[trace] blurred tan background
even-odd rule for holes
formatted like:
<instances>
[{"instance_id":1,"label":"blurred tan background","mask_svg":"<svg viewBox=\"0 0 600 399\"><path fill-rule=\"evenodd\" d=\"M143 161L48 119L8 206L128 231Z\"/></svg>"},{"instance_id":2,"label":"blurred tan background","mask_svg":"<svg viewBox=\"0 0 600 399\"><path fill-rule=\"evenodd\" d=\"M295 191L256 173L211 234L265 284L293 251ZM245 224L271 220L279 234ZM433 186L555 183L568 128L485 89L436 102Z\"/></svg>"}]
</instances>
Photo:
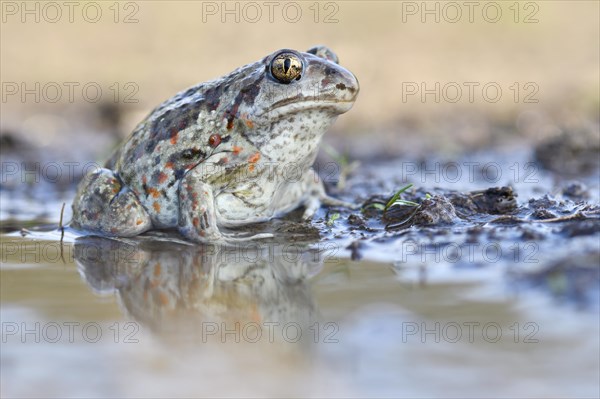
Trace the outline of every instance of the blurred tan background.
<instances>
[{"instance_id":1,"label":"blurred tan background","mask_svg":"<svg viewBox=\"0 0 600 399\"><path fill-rule=\"evenodd\" d=\"M114 103L114 85L120 89L121 98L116 102L128 110L122 131L127 131L158 103L191 85L221 76L239 66L257 60L275 50L285 47L304 50L315 44L326 44L336 51L343 65L356 74L361 84L361 92L353 110L339 119L334 133L349 135L388 131L395 140L401 126L436 136L456 134L457 140L472 141L490 129L453 129L449 126L498 124L519 134L537 137L556 133L561 128L597 123L599 102L599 1L476 2L469 22L469 9L461 2L397 2L389 1L277 2L273 10L273 23L269 22L269 8L259 1L249 6L246 2L155 1L115 2L78 2L70 22L67 8L61 5L62 17L55 22L56 11L42 2L27 2L32 10L38 3L40 22L35 22L35 15L24 14L21 2L2 2L1 52L2 108L2 130L22 130L26 136L45 124L26 122L34 115L59 113L66 107L98 107L85 102L80 88L88 82L97 82L103 90L101 103ZM74 104L70 104L66 86L57 104L41 99L38 104L30 94L23 103L20 94L8 94L6 82L21 84L79 82L75 89ZM463 89L461 101L449 102L442 91L439 104L431 94L422 101L419 93L402 99L406 84L434 88L455 81ZM490 81L502 88L499 102L485 101L481 87ZM88 3L88 18L98 7L103 14L97 23L85 21L82 10ZM463 82L477 82L472 103L468 100L468 89ZM133 92L132 81L139 90L131 97L139 103L125 104L122 97ZM224 14L222 7L238 11L239 23L235 22L236 14ZM527 94L538 103L524 103ZM515 81L519 89L519 99L515 100ZM438 12L424 13L423 6ZM263 15L256 18L256 4ZM457 20L457 5L463 15ZM498 7L502 14L495 18Z\"/></svg>"}]
</instances>

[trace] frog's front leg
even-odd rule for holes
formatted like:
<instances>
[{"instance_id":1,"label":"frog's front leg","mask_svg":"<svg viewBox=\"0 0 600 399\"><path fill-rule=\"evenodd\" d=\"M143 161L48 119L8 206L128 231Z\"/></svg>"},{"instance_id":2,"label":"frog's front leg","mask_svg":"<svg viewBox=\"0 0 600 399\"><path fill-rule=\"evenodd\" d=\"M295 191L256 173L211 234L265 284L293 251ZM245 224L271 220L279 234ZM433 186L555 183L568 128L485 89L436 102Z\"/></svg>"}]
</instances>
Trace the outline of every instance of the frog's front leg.
<instances>
[{"instance_id":1,"label":"frog's front leg","mask_svg":"<svg viewBox=\"0 0 600 399\"><path fill-rule=\"evenodd\" d=\"M134 193L122 183L118 176L112 171L108 169L98 169L84 177L79 185L73 205L73 216L71 224L76 228L97 232L105 235L129 237L135 236L149 230L152 226L151 218Z\"/></svg>"},{"instance_id":2,"label":"frog's front leg","mask_svg":"<svg viewBox=\"0 0 600 399\"><path fill-rule=\"evenodd\" d=\"M217 226L216 209L215 211L213 188L208 184L197 180L192 173L188 173L179 183L179 215L178 226L180 233L189 239L198 242L211 242L218 241L223 237Z\"/></svg>"},{"instance_id":3,"label":"frog's front leg","mask_svg":"<svg viewBox=\"0 0 600 399\"><path fill-rule=\"evenodd\" d=\"M326 193L323 182L314 170L310 170L312 172L308 174L309 180L307 180L308 190L308 194L306 200L304 201L305 211L302 217L306 220L311 219L322 204L324 205L342 207L353 209L357 209L361 206L359 205L347 202L331 197Z\"/></svg>"},{"instance_id":4,"label":"frog's front leg","mask_svg":"<svg viewBox=\"0 0 600 399\"><path fill-rule=\"evenodd\" d=\"M218 224L218 217L215 204L215 193L211 185L202 181L193 172L187 174L181 181L179 187L179 217L178 226L180 233L190 240L198 242L217 242L224 243L274 237L267 233L263 234L251 235L240 233L224 233L220 231Z\"/></svg>"}]
</instances>

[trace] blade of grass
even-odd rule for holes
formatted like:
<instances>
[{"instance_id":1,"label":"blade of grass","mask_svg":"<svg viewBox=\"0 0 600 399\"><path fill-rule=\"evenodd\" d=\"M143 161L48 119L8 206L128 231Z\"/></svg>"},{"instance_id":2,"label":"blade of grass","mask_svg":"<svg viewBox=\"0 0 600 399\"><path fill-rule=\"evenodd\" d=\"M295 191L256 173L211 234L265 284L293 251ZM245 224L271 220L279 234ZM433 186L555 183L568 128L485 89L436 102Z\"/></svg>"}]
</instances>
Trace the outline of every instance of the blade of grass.
<instances>
[{"instance_id":1,"label":"blade of grass","mask_svg":"<svg viewBox=\"0 0 600 399\"><path fill-rule=\"evenodd\" d=\"M418 206L421 204L412 201L400 199L396 200L391 206L398 205L414 206Z\"/></svg>"},{"instance_id":2,"label":"blade of grass","mask_svg":"<svg viewBox=\"0 0 600 399\"><path fill-rule=\"evenodd\" d=\"M340 218L340 214L339 213L335 213L331 215L330 216L327 222L328 227L329 226L333 226L333 225L335 221L336 220Z\"/></svg>"},{"instance_id":3,"label":"blade of grass","mask_svg":"<svg viewBox=\"0 0 600 399\"><path fill-rule=\"evenodd\" d=\"M408 184L396 192L392 197L387 203L384 210L388 209L395 204L398 199L399 199L400 195L413 186L413 184Z\"/></svg>"}]
</instances>

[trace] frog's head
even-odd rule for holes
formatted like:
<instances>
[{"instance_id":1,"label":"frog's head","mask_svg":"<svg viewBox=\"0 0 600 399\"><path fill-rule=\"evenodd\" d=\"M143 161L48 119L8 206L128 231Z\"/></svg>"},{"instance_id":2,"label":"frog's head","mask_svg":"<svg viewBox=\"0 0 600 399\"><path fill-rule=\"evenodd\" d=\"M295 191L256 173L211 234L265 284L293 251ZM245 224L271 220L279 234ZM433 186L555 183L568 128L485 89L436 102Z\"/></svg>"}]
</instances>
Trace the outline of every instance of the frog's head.
<instances>
[{"instance_id":1,"label":"frog's head","mask_svg":"<svg viewBox=\"0 0 600 399\"><path fill-rule=\"evenodd\" d=\"M337 56L326 47L318 46L303 53L286 49L277 51L264 59L265 69L264 73L265 79L261 82L262 92L255 116L260 117L265 116L272 121L280 117L295 114L300 114L306 111L318 111L329 116L336 116L350 110L359 92L359 85L355 75L339 65Z\"/></svg>"},{"instance_id":2,"label":"frog's head","mask_svg":"<svg viewBox=\"0 0 600 399\"><path fill-rule=\"evenodd\" d=\"M235 99L229 104L225 113L231 122L228 126L249 141L268 159L292 162L300 162L305 165L313 162L322 136L337 116L350 110L359 92L359 83L353 74L338 64L337 56L326 47L318 46L304 52L286 49L277 51L258 62L239 70L237 83Z\"/></svg>"}]
</instances>

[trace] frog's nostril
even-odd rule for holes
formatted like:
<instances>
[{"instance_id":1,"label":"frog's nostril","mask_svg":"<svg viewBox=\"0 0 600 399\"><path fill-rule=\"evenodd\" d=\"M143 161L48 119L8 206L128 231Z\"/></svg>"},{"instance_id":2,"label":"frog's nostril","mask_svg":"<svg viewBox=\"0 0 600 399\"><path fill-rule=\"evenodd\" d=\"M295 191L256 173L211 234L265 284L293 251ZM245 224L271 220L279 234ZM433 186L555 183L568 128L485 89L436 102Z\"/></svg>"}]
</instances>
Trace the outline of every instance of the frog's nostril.
<instances>
[{"instance_id":1,"label":"frog's nostril","mask_svg":"<svg viewBox=\"0 0 600 399\"><path fill-rule=\"evenodd\" d=\"M332 76L338 73L337 72L334 68L327 67L324 72L328 76Z\"/></svg>"}]
</instances>

